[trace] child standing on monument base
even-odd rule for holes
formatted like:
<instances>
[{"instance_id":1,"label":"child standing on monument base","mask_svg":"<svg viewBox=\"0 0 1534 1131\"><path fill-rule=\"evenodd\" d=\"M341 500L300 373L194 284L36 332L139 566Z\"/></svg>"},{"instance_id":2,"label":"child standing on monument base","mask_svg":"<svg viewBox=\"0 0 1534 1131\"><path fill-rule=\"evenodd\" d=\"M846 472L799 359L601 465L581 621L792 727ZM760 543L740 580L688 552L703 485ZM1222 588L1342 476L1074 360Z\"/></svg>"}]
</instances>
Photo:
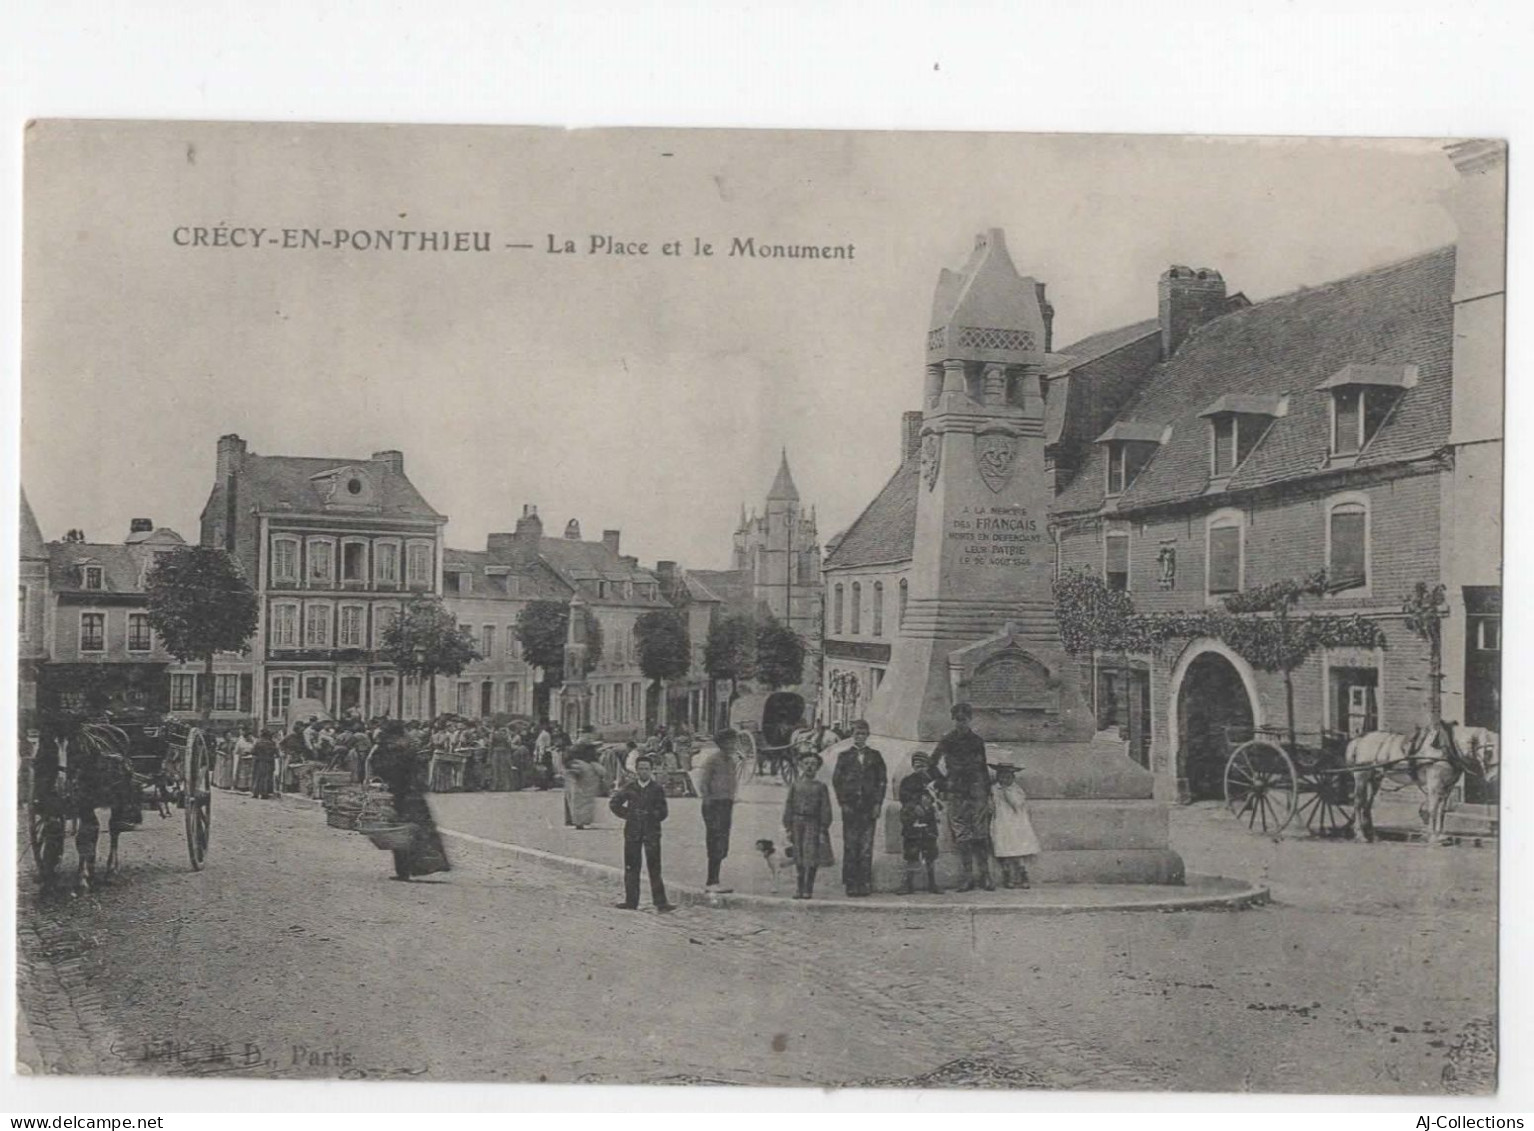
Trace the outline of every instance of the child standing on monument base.
<instances>
[{"instance_id":1,"label":"child standing on monument base","mask_svg":"<svg viewBox=\"0 0 1534 1131\"><path fill-rule=\"evenodd\" d=\"M1029 889L1030 883L1024 861L1039 854L1040 845L1028 815L1026 794L1016 776L1017 767L1008 762L992 765L996 773L996 781L992 790L994 812L991 830L993 851L1001 867L1003 887Z\"/></svg>"},{"instance_id":2,"label":"child standing on monument base","mask_svg":"<svg viewBox=\"0 0 1534 1131\"><path fill-rule=\"evenodd\" d=\"M904 880L899 894L913 894L917 874L925 862L928 893L941 894L935 875L935 863L938 857L939 813L936 798L930 786L927 755L919 752L912 755L912 772L902 779L899 788L901 832L904 863Z\"/></svg>"}]
</instances>

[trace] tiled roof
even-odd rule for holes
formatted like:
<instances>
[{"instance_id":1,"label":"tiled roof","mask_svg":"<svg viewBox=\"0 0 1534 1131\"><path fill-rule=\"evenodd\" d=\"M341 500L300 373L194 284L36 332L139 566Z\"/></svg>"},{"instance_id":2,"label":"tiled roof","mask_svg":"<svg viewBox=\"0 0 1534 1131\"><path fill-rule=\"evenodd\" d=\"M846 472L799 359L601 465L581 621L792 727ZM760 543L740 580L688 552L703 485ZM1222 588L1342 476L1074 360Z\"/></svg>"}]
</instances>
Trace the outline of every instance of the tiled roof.
<instances>
[{"instance_id":1,"label":"tiled roof","mask_svg":"<svg viewBox=\"0 0 1534 1131\"><path fill-rule=\"evenodd\" d=\"M38 561L47 559L49 554L41 534L39 526L23 489L20 494L19 529L19 558L24 561Z\"/></svg>"},{"instance_id":2,"label":"tiled roof","mask_svg":"<svg viewBox=\"0 0 1534 1131\"><path fill-rule=\"evenodd\" d=\"M917 488L919 480L919 460L912 459L904 462L842 537L824 563L824 569L847 569L909 560L914 548Z\"/></svg>"},{"instance_id":3,"label":"tiled roof","mask_svg":"<svg viewBox=\"0 0 1534 1131\"><path fill-rule=\"evenodd\" d=\"M1057 351L1070 359L1071 366L1079 365L1106 355L1149 335L1159 335L1159 320L1155 317L1121 327L1095 333Z\"/></svg>"},{"instance_id":4,"label":"tiled roof","mask_svg":"<svg viewBox=\"0 0 1534 1131\"><path fill-rule=\"evenodd\" d=\"M357 459L320 457L270 456L246 453L239 468L238 488L241 506L252 506L262 511L319 514L327 511L324 488L313 477L349 466L359 468L371 478L376 490L377 514L391 518L433 520L442 518L422 497L408 478L385 463L367 458ZM223 504L224 483L217 482L209 505L219 514Z\"/></svg>"},{"instance_id":5,"label":"tiled roof","mask_svg":"<svg viewBox=\"0 0 1534 1131\"><path fill-rule=\"evenodd\" d=\"M1290 396L1288 415L1278 418L1227 484L1228 493L1306 477L1326 470L1330 428L1329 395L1315 387L1346 365L1417 365L1419 376L1357 460L1358 466L1380 465L1432 451L1447 441L1450 418L1454 249L1445 248L1322 286L1304 289L1225 314L1195 330L1169 362L1156 368L1138 396L1122 410L1123 417L1172 425L1172 435L1118 501L1119 511L1196 499L1209 485L1208 424L1198 415L1224 394ZM1055 500L1055 512L1096 511L1103 502L1103 449L1094 445L1081 471Z\"/></svg>"},{"instance_id":6,"label":"tiled roof","mask_svg":"<svg viewBox=\"0 0 1534 1131\"><path fill-rule=\"evenodd\" d=\"M568 600L571 589L558 579L549 568L540 562L530 569L512 569L510 565L485 551L472 551L443 548L443 573L468 573L472 578L470 594L446 594L450 597L459 596L494 598L503 597L510 600ZM487 569L497 570L497 576L505 576L509 572L518 578L514 593L503 593L496 588L498 582L491 582Z\"/></svg>"},{"instance_id":7,"label":"tiled roof","mask_svg":"<svg viewBox=\"0 0 1534 1131\"><path fill-rule=\"evenodd\" d=\"M104 544L80 542L52 542L47 545L50 585L54 592L75 591L88 592L83 588L80 567L84 565L102 566L102 591L110 593L143 593L142 575L144 566L152 554L151 550L119 544Z\"/></svg>"},{"instance_id":8,"label":"tiled roof","mask_svg":"<svg viewBox=\"0 0 1534 1131\"><path fill-rule=\"evenodd\" d=\"M668 607L668 602L658 594L658 581L653 573L625 560L603 543L573 539L544 537L540 541L539 550L541 558L555 574L573 588L579 581L625 581L657 585L655 598L593 598L589 592L582 593L587 602L629 605L639 604L655 607Z\"/></svg>"},{"instance_id":9,"label":"tiled roof","mask_svg":"<svg viewBox=\"0 0 1534 1131\"><path fill-rule=\"evenodd\" d=\"M754 612L756 607L754 587L748 570L688 570L686 575L690 583L701 585L713 600L720 601L730 612L743 613Z\"/></svg>"}]
</instances>

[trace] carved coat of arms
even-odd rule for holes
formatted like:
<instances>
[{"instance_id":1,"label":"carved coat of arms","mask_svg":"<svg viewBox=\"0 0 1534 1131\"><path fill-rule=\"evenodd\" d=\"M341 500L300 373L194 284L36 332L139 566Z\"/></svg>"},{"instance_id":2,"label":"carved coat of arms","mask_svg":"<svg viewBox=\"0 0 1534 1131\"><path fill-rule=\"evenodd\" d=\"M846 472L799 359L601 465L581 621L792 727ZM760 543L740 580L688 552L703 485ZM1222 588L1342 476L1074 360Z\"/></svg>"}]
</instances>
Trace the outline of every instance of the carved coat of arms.
<instances>
[{"instance_id":1,"label":"carved coat of arms","mask_svg":"<svg viewBox=\"0 0 1534 1131\"><path fill-rule=\"evenodd\" d=\"M940 460L940 443L938 435L934 433L928 433L922 437L920 453L920 467L923 480L929 492L934 488L938 475Z\"/></svg>"},{"instance_id":2,"label":"carved coat of arms","mask_svg":"<svg viewBox=\"0 0 1534 1131\"><path fill-rule=\"evenodd\" d=\"M989 432L977 435L975 441L977 466L982 479L993 492L999 492L1009 481L1015 468L1018 447L1016 438L1004 432Z\"/></svg>"}]
</instances>

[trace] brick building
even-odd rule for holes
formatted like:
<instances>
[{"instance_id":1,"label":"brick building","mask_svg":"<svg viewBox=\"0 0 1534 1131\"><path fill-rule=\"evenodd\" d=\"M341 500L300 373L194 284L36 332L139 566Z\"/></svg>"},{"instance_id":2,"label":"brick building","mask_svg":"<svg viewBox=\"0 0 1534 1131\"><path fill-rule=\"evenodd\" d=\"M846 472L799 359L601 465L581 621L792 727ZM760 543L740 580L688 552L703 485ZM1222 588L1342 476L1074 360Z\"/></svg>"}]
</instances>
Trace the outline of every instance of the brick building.
<instances>
[{"instance_id":1,"label":"brick building","mask_svg":"<svg viewBox=\"0 0 1534 1131\"><path fill-rule=\"evenodd\" d=\"M1450 599L1443 686L1445 716L1496 728L1500 721L1502 208L1506 150L1493 143L1467 143L1449 151L1462 176L1459 244L1256 304L1229 292L1218 270L1172 267L1156 286L1157 317L1090 336L1049 355L1043 388L1056 571L1085 570L1130 593L1140 612L1200 610L1238 590L1327 569L1332 585L1304 609L1372 618L1384 633L1381 649L1323 649L1293 675L1297 728L1310 733L1410 728L1427 713L1430 668L1426 647L1405 625L1401 604L1417 581L1446 584ZM1258 671L1219 640L1185 641L1164 654L1085 658L1082 673L1100 729L1121 736L1131 757L1154 770L1164 796L1218 797L1229 737L1285 720L1282 676ZM827 554L824 701L833 720L861 715L887 664L912 556L920 462L910 433L920 414L906 414L900 466L879 494Z\"/></svg>"},{"instance_id":2,"label":"brick building","mask_svg":"<svg viewBox=\"0 0 1534 1131\"><path fill-rule=\"evenodd\" d=\"M385 628L414 594L441 594L443 516L430 507L406 476L401 452L381 450L367 459L265 456L249 451L245 441L232 433L218 440L215 481L201 516L201 544L227 549L255 588L260 602L258 626L249 654L215 656L216 681L248 673L255 689L254 714L269 722L282 722L295 700L313 700L337 717L353 709L365 716L419 717L429 712L429 697L419 681L406 680L377 653ZM238 715L216 703L215 717Z\"/></svg>"}]
</instances>

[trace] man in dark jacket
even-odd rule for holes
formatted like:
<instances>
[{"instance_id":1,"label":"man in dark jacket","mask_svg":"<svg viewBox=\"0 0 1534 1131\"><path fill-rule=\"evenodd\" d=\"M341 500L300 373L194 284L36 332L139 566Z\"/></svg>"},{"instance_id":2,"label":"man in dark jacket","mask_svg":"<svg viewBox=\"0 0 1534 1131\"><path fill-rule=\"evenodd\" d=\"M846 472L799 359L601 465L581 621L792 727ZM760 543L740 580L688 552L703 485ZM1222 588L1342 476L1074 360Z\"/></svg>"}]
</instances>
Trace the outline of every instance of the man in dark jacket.
<instances>
[{"instance_id":1,"label":"man in dark jacket","mask_svg":"<svg viewBox=\"0 0 1534 1131\"><path fill-rule=\"evenodd\" d=\"M872 895L872 860L875 826L883 805L887 783L887 769L881 753L866 744L871 730L865 721L857 720L853 725L853 746L840 754L834 771L832 784L842 815L844 842L843 881L848 897L862 897Z\"/></svg>"},{"instance_id":2,"label":"man in dark jacket","mask_svg":"<svg viewBox=\"0 0 1534 1131\"><path fill-rule=\"evenodd\" d=\"M957 891L966 892L975 888L975 874L978 869L980 886L987 891L995 890L989 873L991 801L989 772L984 741L971 728L973 712L969 704L961 702L952 707L953 729L936 745L933 761L947 777L948 815L951 833L960 854L964 878Z\"/></svg>"},{"instance_id":3,"label":"man in dark jacket","mask_svg":"<svg viewBox=\"0 0 1534 1131\"><path fill-rule=\"evenodd\" d=\"M636 761L636 779L618 790L610 800L609 806L614 815L624 820L625 900L615 906L634 911L639 904L641 856L647 867L654 906L659 913L675 910L668 900L661 874L661 827L668 815L668 804L664 789L653 777L653 761L649 755L641 754Z\"/></svg>"}]
</instances>

